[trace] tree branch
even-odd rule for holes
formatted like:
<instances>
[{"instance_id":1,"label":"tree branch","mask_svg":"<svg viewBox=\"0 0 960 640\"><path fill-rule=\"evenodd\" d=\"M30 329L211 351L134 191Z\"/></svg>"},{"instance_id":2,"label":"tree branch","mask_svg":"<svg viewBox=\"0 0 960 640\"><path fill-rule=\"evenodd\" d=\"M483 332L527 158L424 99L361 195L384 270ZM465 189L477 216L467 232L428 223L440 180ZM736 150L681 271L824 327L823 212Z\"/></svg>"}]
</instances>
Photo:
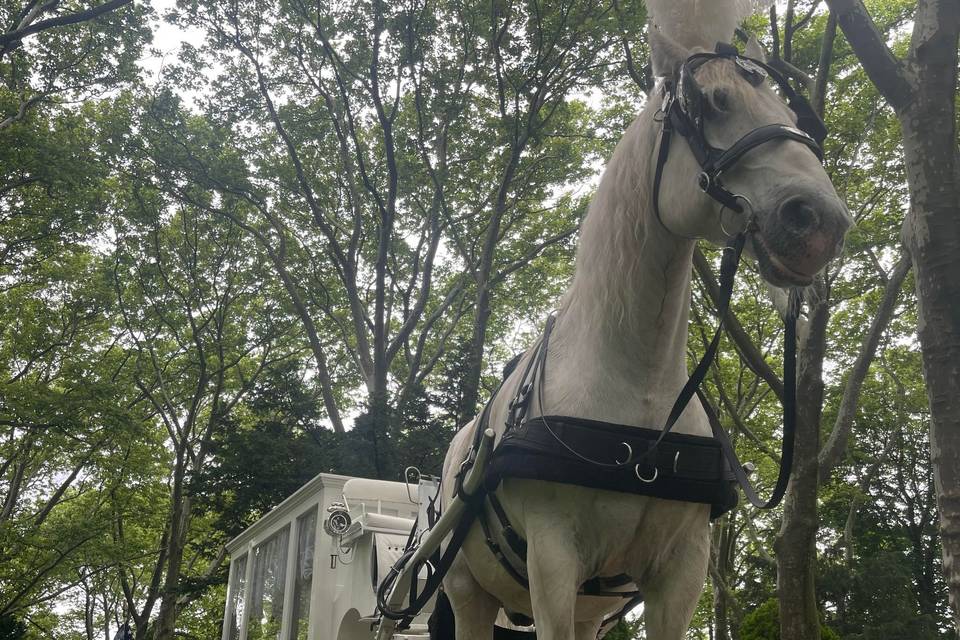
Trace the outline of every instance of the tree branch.
<instances>
[{"instance_id":1,"label":"tree branch","mask_svg":"<svg viewBox=\"0 0 960 640\"><path fill-rule=\"evenodd\" d=\"M56 27L85 22L132 2L132 0L111 0L87 10L52 18L28 25L0 35L0 52L4 53L9 50L8 45L19 41L26 36Z\"/></svg>"},{"instance_id":2,"label":"tree branch","mask_svg":"<svg viewBox=\"0 0 960 640\"><path fill-rule=\"evenodd\" d=\"M861 348L845 386L843 396L833 430L818 457L819 472L821 483L825 482L845 450L857 410L862 385L875 356L878 344L892 316L900 290L912 264L908 254L904 253L891 273L886 285L880 305L863 340Z\"/></svg>"},{"instance_id":3,"label":"tree branch","mask_svg":"<svg viewBox=\"0 0 960 640\"><path fill-rule=\"evenodd\" d=\"M839 25L867 74L897 113L909 106L913 98L913 79L901 60L897 58L887 46L884 37L880 32L864 6L862 0L826 0L831 12L836 14Z\"/></svg>"},{"instance_id":4,"label":"tree branch","mask_svg":"<svg viewBox=\"0 0 960 640\"><path fill-rule=\"evenodd\" d=\"M46 94L38 94L26 100L21 101L16 114L9 116L0 122L0 131L19 121L24 119L28 110L33 106L46 98Z\"/></svg>"}]
</instances>

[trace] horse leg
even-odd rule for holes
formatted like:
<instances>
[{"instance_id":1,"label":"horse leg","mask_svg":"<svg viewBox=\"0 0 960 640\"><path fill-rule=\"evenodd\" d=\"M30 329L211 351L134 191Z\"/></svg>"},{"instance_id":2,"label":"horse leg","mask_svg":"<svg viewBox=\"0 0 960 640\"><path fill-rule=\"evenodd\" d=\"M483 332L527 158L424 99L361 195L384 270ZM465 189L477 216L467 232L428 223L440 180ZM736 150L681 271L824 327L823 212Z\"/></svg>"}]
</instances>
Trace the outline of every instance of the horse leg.
<instances>
[{"instance_id":1,"label":"horse leg","mask_svg":"<svg viewBox=\"0 0 960 640\"><path fill-rule=\"evenodd\" d=\"M448 597L454 612L456 632L456 640L492 640L494 626L501 604L480 586L472 575L466 562L458 556L454 561L443 581L444 590Z\"/></svg>"},{"instance_id":2,"label":"horse leg","mask_svg":"<svg viewBox=\"0 0 960 640\"><path fill-rule=\"evenodd\" d=\"M596 640L598 632L604 618L598 618L600 619L582 622L577 622L575 625L575 636L576 640Z\"/></svg>"},{"instance_id":3,"label":"horse leg","mask_svg":"<svg viewBox=\"0 0 960 640\"><path fill-rule=\"evenodd\" d=\"M682 553L674 554L658 577L644 587L644 614L647 637L651 640L682 640L685 636L700 597L707 574L709 555L709 537L705 534L701 540L691 540L689 544L682 546Z\"/></svg>"},{"instance_id":4,"label":"horse leg","mask_svg":"<svg viewBox=\"0 0 960 640\"><path fill-rule=\"evenodd\" d=\"M580 579L580 560L573 545L548 527L527 528L528 540L527 566L529 578L531 601L538 640L577 640L581 637L577 632L574 617L578 586Z\"/></svg>"}]
</instances>

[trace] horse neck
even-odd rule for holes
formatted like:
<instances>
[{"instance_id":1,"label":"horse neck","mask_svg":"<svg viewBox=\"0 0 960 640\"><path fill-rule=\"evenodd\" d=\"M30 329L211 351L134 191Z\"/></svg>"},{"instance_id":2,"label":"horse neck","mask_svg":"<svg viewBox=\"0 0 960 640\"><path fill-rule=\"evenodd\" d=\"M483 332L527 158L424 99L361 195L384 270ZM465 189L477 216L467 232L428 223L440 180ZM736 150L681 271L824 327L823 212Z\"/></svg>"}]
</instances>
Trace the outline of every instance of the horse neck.
<instances>
[{"instance_id":1,"label":"horse neck","mask_svg":"<svg viewBox=\"0 0 960 640\"><path fill-rule=\"evenodd\" d=\"M559 311L550 354L561 365L552 382L548 379L548 412L582 416L629 424L660 423L686 379L686 348L690 302L690 276L694 242L672 235L657 221L652 209L652 179L658 131L649 108L631 125L608 164L583 225L574 278Z\"/></svg>"}]
</instances>

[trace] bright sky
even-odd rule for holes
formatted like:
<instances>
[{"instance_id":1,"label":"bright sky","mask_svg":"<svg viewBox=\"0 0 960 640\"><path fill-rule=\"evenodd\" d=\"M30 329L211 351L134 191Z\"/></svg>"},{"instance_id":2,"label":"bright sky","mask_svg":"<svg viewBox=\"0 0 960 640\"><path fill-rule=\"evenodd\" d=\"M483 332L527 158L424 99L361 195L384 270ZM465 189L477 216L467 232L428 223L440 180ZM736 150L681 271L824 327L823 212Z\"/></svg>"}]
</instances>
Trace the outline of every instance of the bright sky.
<instances>
[{"instance_id":1,"label":"bright sky","mask_svg":"<svg viewBox=\"0 0 960 640\"><path fill-rule=\"evenodd\" d=\"M175 61L181 46L185 42L198 46L203 42L203 32L198 29L184 29L170 24L162 18L165 14L176 6L176 0L154 0L152 4L156 15L155 21L151 24L154 34L152 49L156 52L148 52L141 60L141 65L149 76L156 80L160 71L165 64Z\"/></svg>"}]
</instances>

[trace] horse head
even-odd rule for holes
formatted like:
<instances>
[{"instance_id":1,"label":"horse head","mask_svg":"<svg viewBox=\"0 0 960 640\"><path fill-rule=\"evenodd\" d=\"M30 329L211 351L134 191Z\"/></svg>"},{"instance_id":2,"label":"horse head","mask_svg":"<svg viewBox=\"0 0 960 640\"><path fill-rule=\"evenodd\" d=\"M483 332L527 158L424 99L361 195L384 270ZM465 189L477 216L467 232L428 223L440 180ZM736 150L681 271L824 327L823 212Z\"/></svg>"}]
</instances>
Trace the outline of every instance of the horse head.
<instances>
[{"instance_id":1,"label":"horse head","mask_svg":"<svg viewBox=\"0 0 960 640\"><path fill-rule=\"evenodd\" d=\"M821 163L820 142L827 131L806 100L792 90L787 80L761 60L739 55L731 48L715 53L686 50L664 34L650 28L655 72L664 78L665 105L658 117L666 128L677 130L674 139L662 135L660 145L670 144L668 155L661 150L662 176L655 194L655 209L665 227L678 236L703 237L720 244L741 231L747 232L747 249L756 258L762 277L775 286L806 286L840 250L851 219Z\"/></svg>"}]
</instances>

